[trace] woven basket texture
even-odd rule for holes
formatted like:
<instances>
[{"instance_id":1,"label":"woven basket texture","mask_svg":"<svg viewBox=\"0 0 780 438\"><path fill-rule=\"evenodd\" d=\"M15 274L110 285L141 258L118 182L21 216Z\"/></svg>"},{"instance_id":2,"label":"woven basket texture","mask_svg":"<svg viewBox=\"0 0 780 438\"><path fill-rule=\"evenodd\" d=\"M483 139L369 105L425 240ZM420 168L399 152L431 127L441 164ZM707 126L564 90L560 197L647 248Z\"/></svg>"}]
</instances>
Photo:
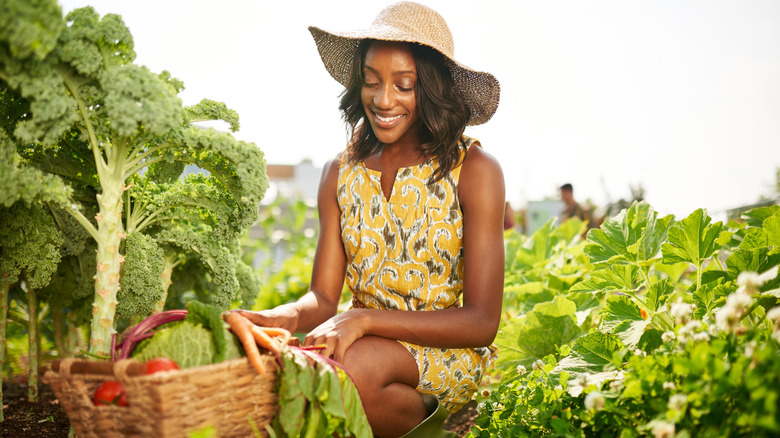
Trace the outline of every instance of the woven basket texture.
<instances>
[{"instance_id":1,"label":"woven basket texture","mask_svg":"<svg viewBox=\"0 0 780 438\"><path fill-rule=\"evenodd\" d=\"M143 376L129 377L126 372L133 359L120 360L113 365L114 377L95 374L71 373L70 368L76 359L63 359L59 371L48 370L44 375L44 380L51 388L62 404L79 438L106 437L187 438L192 433L212 426L219 437L254 437L253 425L266 437L265 426L271 422L277 411L278 405L275 383L278 366L273 358L267 357L265 361L267 372L261 375L243 358L192 368ZM125 388L129 406L94 406L92 397L99 384L106 380L120 380Z\"/></svg>"}]
</instances>

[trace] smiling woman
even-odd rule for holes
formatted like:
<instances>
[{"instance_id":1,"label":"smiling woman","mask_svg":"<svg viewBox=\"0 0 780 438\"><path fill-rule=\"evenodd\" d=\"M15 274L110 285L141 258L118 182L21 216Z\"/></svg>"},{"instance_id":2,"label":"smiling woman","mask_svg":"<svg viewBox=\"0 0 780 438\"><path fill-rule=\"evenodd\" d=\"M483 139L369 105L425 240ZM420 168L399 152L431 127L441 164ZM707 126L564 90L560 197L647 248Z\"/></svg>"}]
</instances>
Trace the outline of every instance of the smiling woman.
<instances>
[{"instance_id":1,"label":"smiling woman","mask_svg":"<svg viewBox=\"0 0 780 438\"><path fill-rule=\"evenodd\" d=\"M340 363L352 377L374 434L379 437L454 436L441 428L448 412L458 411L471 400L489 364L496 359L495 337L501 313L504 261L503 239L504 185L502 170L496 160L482 149L478 141L463 134L467 125L485 124L497 110L500 88L494 76L467 68L454 59L452 37L444 19L430 7L404 1L383 9L369 28L354 32L340 33L309 27L327 71L345 87L339 108L353 135L345 150L324 167L318 199L320 233L309 292L297 302L258 312L241 311L253 323L307 333L302 346L325 346L320 352ZM345 281L352 294L351 308L338 314L337 307Z\"/></svg>"}]
</instances>

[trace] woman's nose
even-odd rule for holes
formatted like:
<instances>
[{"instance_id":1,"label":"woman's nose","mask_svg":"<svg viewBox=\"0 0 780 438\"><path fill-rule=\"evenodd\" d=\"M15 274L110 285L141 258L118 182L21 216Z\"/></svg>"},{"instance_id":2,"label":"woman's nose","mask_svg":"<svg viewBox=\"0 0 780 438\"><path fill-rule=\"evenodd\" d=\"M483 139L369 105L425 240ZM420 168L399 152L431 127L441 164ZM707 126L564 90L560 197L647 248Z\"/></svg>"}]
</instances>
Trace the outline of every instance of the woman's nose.
<instances>
[{"instance_id":1,"label":"woman's nose","mask_svg":"<svg viewBox=\"0 0 780 438\"><path fill-rule=\"evenodd\" d=\"M374 97L374 104L378 108L386 109L392 107L393 96L393 92L392 85L382 85L378 87L378 88L376 93Z\"/></svg>"}]
</instances>

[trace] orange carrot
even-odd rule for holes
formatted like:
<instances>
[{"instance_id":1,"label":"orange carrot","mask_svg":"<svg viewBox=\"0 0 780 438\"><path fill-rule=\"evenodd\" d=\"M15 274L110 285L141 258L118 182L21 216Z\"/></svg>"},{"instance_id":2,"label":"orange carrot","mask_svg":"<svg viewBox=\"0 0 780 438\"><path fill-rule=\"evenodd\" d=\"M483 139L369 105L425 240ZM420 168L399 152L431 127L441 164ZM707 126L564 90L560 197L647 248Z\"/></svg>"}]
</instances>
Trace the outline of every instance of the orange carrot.
<instances>
[{"instance_id":1,"label":"orange carrot","mask_svg":"<svg viewBox=\"0 0 780 438\"><path fill-rule=\"evenodd\" d=\"M270 336L273 337L282 337L282 344L287 344L292 336L290 332L284 328L276 327L260 327L260 329Z\"/></svg>"},{"instance_id":2,"label":"orange carrot","mask_svg":"<svg viewBox=\"0 0 780 438\"><path fill-rule=\"evenodd\" d=\"M264 328L259 327L253 324L250 327L251 334L253 335L254 339L259 346L271 352L278 358L281 356L281 349L279 345L265 332Z\"/></svg>"},{"instance_id":3,"label":"orange carrot","mask_svg":"<svg viewBox=\"0 0 780 438\"><path fill-rule=\"evenodd\" d=\"M239 339L244 347L248 359L251 365L257 370L259 374L265 374L266 370L251 328L255 326L245 317L235 312L224 312L223 316L233 332Z\"/></svg>"}]
</instances>

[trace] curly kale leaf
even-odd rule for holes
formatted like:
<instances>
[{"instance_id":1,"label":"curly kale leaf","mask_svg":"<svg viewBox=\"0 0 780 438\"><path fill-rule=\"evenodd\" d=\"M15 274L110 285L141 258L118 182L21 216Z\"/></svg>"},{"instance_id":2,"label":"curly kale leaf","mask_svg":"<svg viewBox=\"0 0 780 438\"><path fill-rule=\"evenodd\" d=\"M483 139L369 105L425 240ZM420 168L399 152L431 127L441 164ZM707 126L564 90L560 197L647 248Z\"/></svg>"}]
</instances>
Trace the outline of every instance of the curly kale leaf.
<instances>
[{"instance_id":1,"label":"curly kale leaf","mask_svg":"<svg viewBox=\"0 0 780 438\"><path fill-rule=\"evenodd\" d=\"M185 227L179 226L161 230L156 236L157 242L169 252L182 251L182 257L190 262L196 260L200 262L201 268L189 274L195 276L202 279L200 283L205 296L203 300L216 306L223 310L229 308L236 296L240 286L236 273L236 261L230 250L205 227Z\"/></svg>"},{"instance_id":2,"label":"curly kale leaf","mask_svg":"<svg viewBox=\"0 0 780 438\"><path fill-rule=\"evenodd\" d=\"M52 218L43 208L40 204L27 205L19 201L10 207L0 207L0 283L11 284L17 282L23 274L30 287L38 289L47 285L60 262L61 256L60 249L63 239Z\"/></svg>"},{"instance_id":3,"label":"curly kale leaf","mask_svg":"<svg viewBox=\"0 0 780 438\"><path fill-rule=\"evenodd\" d=\"M229 124L232 132L238 131L240 126L237 112L227 107L224 103L215 101L208 99L204 99L196 105L187 108L186 110L190 123L205 121L221 120Z\"/></svg>"},{"instance_id":4,"label":"curly kale leaf","mask_svg":"<svg viewBox=\"0 0 780 438\"><path fill-rule=\"evenodd\" d=\"M120 281L121 286L117 296L118 302L116 310L118 316L128 318L136 316L147 316L152 314L156 303L163 299L165 292L161 276L165 263L162 250L152 237L139 233L130 233L125 242L125 260L123 268L123 274Z\"/></svg>"},{"instance_id":5,"label":"curly kale leaf","mask_svg":"<svg viewBox=\"0 0 780 438\"><path fill-rule=\"evenodd\" d=\"M14 57L23 58L32 57L39 60L44 59L54 48L60 34L65 27L62 17L62 11L56 0L39 0L17 1L3 0L0 4L0 41L7 41L10 52Z\"/></svg>"}]
</instances>

